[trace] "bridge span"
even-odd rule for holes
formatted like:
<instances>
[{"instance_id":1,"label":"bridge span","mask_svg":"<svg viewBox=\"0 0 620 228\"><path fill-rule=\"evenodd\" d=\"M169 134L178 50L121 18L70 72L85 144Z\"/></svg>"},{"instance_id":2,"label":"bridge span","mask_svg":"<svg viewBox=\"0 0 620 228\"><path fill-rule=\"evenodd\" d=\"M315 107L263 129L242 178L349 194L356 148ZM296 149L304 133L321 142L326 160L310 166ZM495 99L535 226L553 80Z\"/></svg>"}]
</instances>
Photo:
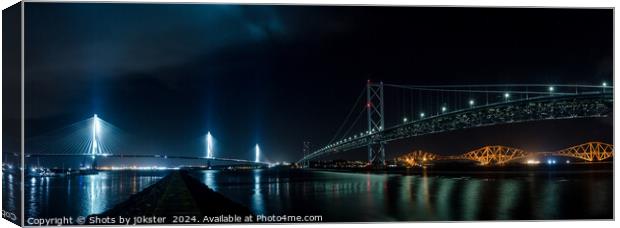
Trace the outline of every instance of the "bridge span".
<instances>
[{"instance_id":1,"label":"bridge span","mask_svg":"<svg viewBox=\"0 0 620 228\"><path fill-rule=\"evenodd\" d=\"M214 156L213 138L210 132L206 133L205 144L205 156L187 155L177 153L172 154L146 153L132 153L133 149L128 149L129 141L137 141L112 124L107 122L100 118L96 114L91 118L85 119L56 130L34 137L28 139L28 148L24 158L57 157L78 157L92 159L93 168L97 164L96 160L102 158L149 158L162 159L195 160L204 161L208 163L212 161L241 163L244 164L271 165L269 162L260 159L260 152L257 144L256 147L256 154L254 160L250 160L218 157Z\"/></svg>"},{"instance_id":2,"label":"bridge span","mask_svg":"<svg viewBox=\"0 0 620 228\"><path fill-rule=\"evenodd\" d=\"M42 157L70 157L101 158L147 158L168 159L191 160L216 161L227 162L231 162L264 165L270 165L270 163L261 161L247 160L230 158L210 157L184 156L176 156L153 154L98 154L94 155L90 154L73 154L67 153L65 154L26 154L25 157L27 158Z\"/></svg>"},{"instance_id":3,"label":"bridge span","mask_svg":"<svg viewBox=\"0 0 620 228\"><path fill-rule=\"evenodd\" d=\"M339 140L335 140L303 156L297 163L304 164L320 157L366 147L368 152L368 163L376 165L385 165L385 146L388 142L410 138L418 136L471 128L536 121L583 118L606 117L613 109L613 88L606 85L600 86L578 85L559 85L554 86L537 84L481 85L416 86L411 86L377 83L373 83L369 81L365 91L367 103L362 107L367 116L367 130L353 134L343 135ZM403 118L403 122L389 127L385 127L384 101L383 97L385 87L405 89L421 92L440 94L442 102L433 103L437 107L424 108L436 111L428 112L420 111L418 119ZM449 107L450 101L444 102L446 96L459 95L465 93L469 99L454 98L452 107ZM467 104L458 104L458 101L465 101ZM438 99L430 95L431 100ZM479 104L481 99L487 101ZM359 108L356 103L353 109Z\"/></svg>"},{"instance_id":4,"label":"bridge span","mask_svg":"<svg viewBox=\"0 0 620 228\"><path fill-rule=\"evenodd\" d=\"M614 156L614 146L610 144L599 142L589 142L560 150L548 152L531 152L516 148L497 145L491 146L486 146L458 155L440 155L435 153L418 150L397 157L396 161L409 167L418 166L422 166L436 161L449 160L465 160L477 162L480 166L500 166L515 162L522 161L526 159L533 159L550 156L555 156L568 157L590 162L604 161Z\"/></svg>"}]
</instances>

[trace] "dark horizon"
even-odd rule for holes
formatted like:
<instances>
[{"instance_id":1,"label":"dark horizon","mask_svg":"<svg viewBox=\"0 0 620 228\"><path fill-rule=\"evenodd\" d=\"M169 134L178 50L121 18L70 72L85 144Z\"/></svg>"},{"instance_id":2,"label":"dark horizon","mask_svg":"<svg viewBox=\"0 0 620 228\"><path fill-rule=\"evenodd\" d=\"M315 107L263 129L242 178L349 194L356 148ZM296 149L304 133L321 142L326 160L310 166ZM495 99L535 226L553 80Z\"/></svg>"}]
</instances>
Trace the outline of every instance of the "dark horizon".
<instances>
[{"instance_id":1,"label":"dark horizon","mask_svg":"<svg viewBox=\"0 0 620 228\"><path fill-rule=\"evenodd\" d=\"M461 8L326 6L213 5L205 4L61 4L28 2L25 6L26 138L33 137L90 117L95 114L139 139L135 148L142 151L165 151L170 154L199 154L203 152L203 137L209 130L219 143L215 156L253 159L253 146L258 143L269 161L295 161L302 156L302 141L310 141L313 149L328 143L368 80L399 84L431 85L436 84L503 84L518 83L599 85L604 81L613 86L613 9ZM468 151L484 145L503 145L532 150L560 149L592 140L613 142L613 118L559 120L478 128L418 137L388 145L387 158L416 149L420 149L446 154ZM386 125L401 120L403 111L395 105L386 104ZM334 156L364 160L367 154L359 151Z\"/></svg>"}]
</instances>

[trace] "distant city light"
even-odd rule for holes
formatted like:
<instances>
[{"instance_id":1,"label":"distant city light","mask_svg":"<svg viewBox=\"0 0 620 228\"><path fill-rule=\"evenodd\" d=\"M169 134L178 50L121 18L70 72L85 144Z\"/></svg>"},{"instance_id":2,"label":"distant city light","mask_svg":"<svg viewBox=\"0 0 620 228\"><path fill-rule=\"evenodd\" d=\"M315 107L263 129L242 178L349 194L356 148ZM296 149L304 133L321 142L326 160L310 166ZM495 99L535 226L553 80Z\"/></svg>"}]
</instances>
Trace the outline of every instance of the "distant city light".
<instances>
[{"instance_id":1,"label":"distant city light","mask_svg":"<svg viewBox=\"0 0 620 228\"><path fill-rule=\"evenodd\" d=\"M540 163L540 161L536 160L527 160L527 162L526 163L530 165L535 165Z\"/></svg>"}]
</instances>

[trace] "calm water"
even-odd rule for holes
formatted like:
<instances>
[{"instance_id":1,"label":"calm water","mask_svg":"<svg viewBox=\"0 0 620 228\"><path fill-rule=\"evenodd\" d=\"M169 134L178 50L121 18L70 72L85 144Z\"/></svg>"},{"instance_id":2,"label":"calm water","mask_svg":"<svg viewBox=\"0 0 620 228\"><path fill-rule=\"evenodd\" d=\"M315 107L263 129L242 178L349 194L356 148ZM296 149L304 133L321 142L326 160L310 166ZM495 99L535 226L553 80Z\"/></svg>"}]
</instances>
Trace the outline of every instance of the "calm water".
<instances>
[{"instance_id":1,"label":"calm water","mask_svg":"<svg viewBox=\"0 0 620 228\"><path fill-rule=\"evenodd\" d=\"M97 175L58 177L25 177L25 209L26 219L30 217L36 217L83 216L102 212L125 200L130 196L153 184L165 176L167 172L160 171L156 172L148 171L111 171L107 172L101 172Z\"/></svg>"},{"instance_id":2,"label":"calm water","mask_svg":"<svg viewBox=\"0 0 620 228\"><path fill-rule=\"evenodd\" d=\"M264 170L242 171L210 171L196 171L193 175L218 192L248 207L258 214L295 215L322 215L324 221L375 221L420 220L559 219L611 219L613 211L613 174L609 172L547 173L488 174L461 176L378 174L298 170L286 171ZM142 172L112 171L89 176L26 178L26 217L49 217L67 215L77 216L103 212L165 176L166 172Z\"/></svg>"}]
</instances>

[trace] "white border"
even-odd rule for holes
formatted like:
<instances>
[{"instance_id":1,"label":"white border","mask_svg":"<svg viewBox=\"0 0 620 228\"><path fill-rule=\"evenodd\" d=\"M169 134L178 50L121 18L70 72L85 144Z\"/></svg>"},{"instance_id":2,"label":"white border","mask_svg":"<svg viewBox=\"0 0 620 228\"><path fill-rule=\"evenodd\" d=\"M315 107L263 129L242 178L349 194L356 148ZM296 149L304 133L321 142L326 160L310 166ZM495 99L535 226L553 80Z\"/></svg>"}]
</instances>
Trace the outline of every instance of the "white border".
<instances>
[{"instance_id":1,"label":"white border","mask_svg":"<svg viewBox=\"0 0 620 228\"><path fill-rule=\"evenodd\" d=\"M189 0L152 0L148 1L142 0L106 0L102 1L92 0L57 0L53 1L47 0L27 0L27 2L117 2L184 3L238 3L261 4L307 4L330 5L407 5L430 6L462 6L503 7L581 7L608 8L615 8L617 1L603 0L592 0L588 1L580 0L568 0L564 1L554 0L505 0L501 1L483 0L390 0L276 0L225 0L211 1ZM529 226L541 227L546 226L555 226L564 228L569 227L578 227L582 228L586 226L599 227L618 227L617 221L610 222L606 221L560 221L558 222L463 222L457 223L453 222L415 223L381 223L359 224L304 224L303 227L321 227L325 228L386 226L387 225L391 227L409 227L414 226L437 227L451 227L478 228L491 227L496 228L499 226L507 228ZM614 218L618 219L618 211L615 207L618 203L617 187L618 179L618 175L614 175ZM18 0L0 0L0 8L4 9L18 2ZM0 219L0 225L4 227L12 225L17 227L4 219ZM614 14L614 44L616 43L616 31L617 19ZM270 227L290 227L298 225L260 225ZM615 55L618 47L614 46L614 67L619 65ZM249 225L226 225L226 227L246 227ZM620 114L614 112L614 123L617 118ZM2 95L1 91L2 83L0 79L0 100L2 99ZM614 142L618 142L618 135L614 134ZM154 226L157 227L180 227L178 226ZM0 16L0 38L1 36L1 24L2 20ZM2 116L2 108L0 105L0 119ZM614 100L614 110L616 110L616 100ZM616 82L615 70L614 68L614 82ZM2 58L0 54L0 69ZM0 133L0 144L2 143L1 138L1 130ZM23 73L23 61L22 59L22 75ZM617 87L613 93L617 94ZM22 82L22 95L23 93L23 80ZM3 127L0 120L0 127ZM615 132L616 126L613 127Z\"/></svg>"}]
</instances>

